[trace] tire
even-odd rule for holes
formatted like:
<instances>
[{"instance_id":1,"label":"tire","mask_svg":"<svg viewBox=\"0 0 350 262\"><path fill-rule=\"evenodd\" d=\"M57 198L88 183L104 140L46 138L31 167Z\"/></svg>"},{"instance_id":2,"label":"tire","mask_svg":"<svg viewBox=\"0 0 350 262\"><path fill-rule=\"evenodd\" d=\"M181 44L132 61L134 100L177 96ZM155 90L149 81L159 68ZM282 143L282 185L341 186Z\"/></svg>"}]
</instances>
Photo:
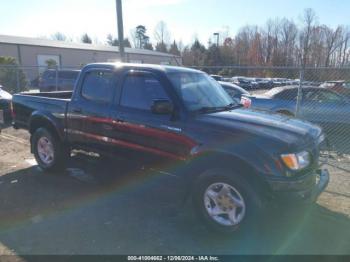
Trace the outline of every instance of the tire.
<instances>
[{"instance_id":1,"label":"tire","mask_svg":"<svg viewBox=\"0 0 350 262\"><path fill-rule=\"evenodd\" d=\"M229 169L211 169L201 174L194 185L193 196L193 205L199 219L203 221L206 226L211 230L221 233L230 234L242 228L250 228L251 230L254 223L253 218L259 220L258 216L261 212L262 200L254 190L252 186L240 175L236 172ZM215 200L211 197L207 197L209 192L213 191L216 187L221 194L220 185L228 185L231 193L231 196L234 195L236 199L241 199L241 206L233 202L223 194ZM236 208L236 222L232 222L229 218L228 214L220 214L214 218L210 215L208 210L209 206L213 207L217 206L222 211L225 209L231 212ZM228 219L231 223L226 224Z\"/></svg>"},{"instance_id":2,"label":"tire","mask_svg":"<svg viewBox=\"0 0 350 262\"><path fill-rule=\"evenodd\" d=\"M38 164L41 169L47 172L55 173L64 170L67 159L68 161L69 152L68 148L64 146L57 136L48 130L44 128L38 128L32 136L32 146L34 155L36 160Z\"/></svg>"}]
</instances>

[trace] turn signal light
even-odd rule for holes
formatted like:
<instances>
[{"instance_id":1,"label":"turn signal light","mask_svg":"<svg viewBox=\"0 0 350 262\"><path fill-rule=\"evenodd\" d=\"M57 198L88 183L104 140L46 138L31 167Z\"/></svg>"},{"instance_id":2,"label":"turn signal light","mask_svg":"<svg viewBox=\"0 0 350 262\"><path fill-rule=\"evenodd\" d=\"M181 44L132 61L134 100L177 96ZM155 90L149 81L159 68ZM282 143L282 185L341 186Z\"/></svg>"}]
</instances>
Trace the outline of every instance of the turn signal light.
<instances>
[{"instance_id":1,"label":"turn signal light","mask_svg":"<svg viewBox=\"0 0 350 262\"><path fill-rule=\"evenodd\" d=\"M251 99L250 99L246 97L242 96L241 99L241 104L242 104L244 108L250 108L251 106Z\"/></svg>"}]
</instances>

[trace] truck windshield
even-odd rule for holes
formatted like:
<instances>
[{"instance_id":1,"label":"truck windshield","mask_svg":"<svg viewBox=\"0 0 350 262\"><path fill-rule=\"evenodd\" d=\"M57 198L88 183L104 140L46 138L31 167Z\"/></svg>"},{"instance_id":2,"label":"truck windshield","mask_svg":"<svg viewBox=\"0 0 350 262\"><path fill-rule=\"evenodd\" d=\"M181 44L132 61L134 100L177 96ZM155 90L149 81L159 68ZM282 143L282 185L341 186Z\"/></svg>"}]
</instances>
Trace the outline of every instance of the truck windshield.
<instances>
[{"instance_id":1,"label":"truck windshield","mask_svg":"<svg viewBox=\"0 0 350 262\"><path fill-rule=\"evenodd\" d=\"M219 83L204 73L196 72L171 72L167 75L174 86L178 94L183 101L187 109L191 111L215 111L224 109L226 110L233 107L238 106L238 105L226 92Z\"/></svg>"}]
</instances>

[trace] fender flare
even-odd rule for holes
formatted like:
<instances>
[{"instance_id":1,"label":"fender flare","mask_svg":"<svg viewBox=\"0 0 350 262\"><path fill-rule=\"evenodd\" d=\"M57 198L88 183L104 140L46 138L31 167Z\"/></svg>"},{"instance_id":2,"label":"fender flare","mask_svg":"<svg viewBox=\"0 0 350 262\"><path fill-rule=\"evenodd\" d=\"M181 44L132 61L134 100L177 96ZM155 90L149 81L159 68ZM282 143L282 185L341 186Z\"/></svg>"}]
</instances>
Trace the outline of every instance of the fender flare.
<instances>
[{"instance_id":1,"label":"fender flare","mask_svg":"<svg viewBox=\"0 0 350 262\"><path fill-rule=\"evenodd\" d=\"M28 125L30 134L32 135L38 128L46 128L59 138L62 142L65 138L65 135L64 128L60 122L50 113L46 112L48 113L38 111L34 111L29 119L29 123Z\"/></svg>"}]
</instances>

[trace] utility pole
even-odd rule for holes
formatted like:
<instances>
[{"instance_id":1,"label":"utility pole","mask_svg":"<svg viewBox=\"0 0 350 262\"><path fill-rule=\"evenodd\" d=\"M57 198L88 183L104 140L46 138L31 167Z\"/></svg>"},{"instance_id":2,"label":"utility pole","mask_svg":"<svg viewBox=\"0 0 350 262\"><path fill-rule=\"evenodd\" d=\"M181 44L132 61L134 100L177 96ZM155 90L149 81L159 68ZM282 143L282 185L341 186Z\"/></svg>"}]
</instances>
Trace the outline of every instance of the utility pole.
<instances>
[{"instance_id":1,"label":"utility pole","mask_svg":"<svg viewBox=\"0 0 350 262\"><path fill-rule=\"evenodd\" d=\"M304 79L304 74L305 68L303 65L299 73L299 83L297 95L297 99L296 103L295 114L296 117L299 117L300 113L300 108L303 97L302 88L302 83Z\"/></svg>"},{"instance_id":2,"label":"utility pole","mask_svg":"<svg viewBox=\"0 0 350 262\"><path fill-rule=\"evenodd\" d=\"M216 44L218 48L219 46L219 33L215 33L212 35L216 36L216 41L217 39Z\"/></svg>"},{"instance_id":3,"label":"utility pole","mask_svg":"<svg viewBox=\"0 0 350 262\"><path fill-rule=\"evenodd\" d=\"M122 8L122 4L121 0L116 0L116 5L117 21L118 31L119 47L120 57L122 62L125 62L125 58L124 43L124 36L123 25Z\"/></svg>"},{"instance_id":4,"label":"utility pole","mask_svg":"<svg viewBox=\"0 0 350 262\"><path fill-rule=\"evenodd\" d=\"M218 62L219 58L219 33L217 32L212 35L216 36L216 45L215 56L215 61L216 59L215 64L217 67L219 60Z\"/></svg>"}]
</instances>

